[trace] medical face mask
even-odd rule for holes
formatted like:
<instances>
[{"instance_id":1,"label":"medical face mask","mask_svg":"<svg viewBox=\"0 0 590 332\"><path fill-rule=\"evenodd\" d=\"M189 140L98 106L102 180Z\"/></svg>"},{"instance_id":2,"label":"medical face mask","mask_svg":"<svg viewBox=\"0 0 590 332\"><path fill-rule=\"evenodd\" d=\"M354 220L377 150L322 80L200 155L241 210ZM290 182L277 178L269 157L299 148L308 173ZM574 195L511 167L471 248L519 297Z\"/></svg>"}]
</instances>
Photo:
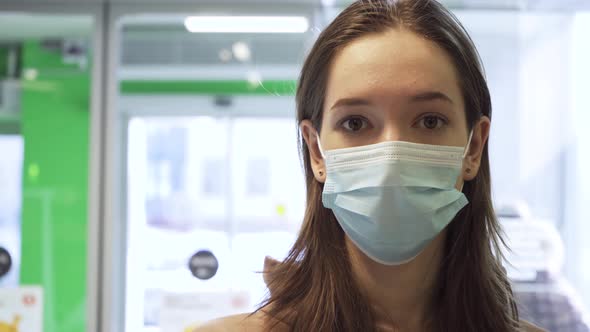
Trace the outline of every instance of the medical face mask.
<instances>
[{"instance_id":1,"label":"medical face mask","mask_svg":"<svg viewBox=\"0 0 590 332\"><path fill-rule=\"evenodd\" d=\"M377 262L387 265L399 265L410 261L419 255L424 249L451 221L468 202L464 194L455 188L456 181L461 173L462 165L467 149L462 147L439 146L395 141L389 141L365 146L324 151L319 146L324 158L327 176L325 182L322 196L323 206L332 210L339 223L352 242L364 253Z\"/></svg>"}]
</instances>

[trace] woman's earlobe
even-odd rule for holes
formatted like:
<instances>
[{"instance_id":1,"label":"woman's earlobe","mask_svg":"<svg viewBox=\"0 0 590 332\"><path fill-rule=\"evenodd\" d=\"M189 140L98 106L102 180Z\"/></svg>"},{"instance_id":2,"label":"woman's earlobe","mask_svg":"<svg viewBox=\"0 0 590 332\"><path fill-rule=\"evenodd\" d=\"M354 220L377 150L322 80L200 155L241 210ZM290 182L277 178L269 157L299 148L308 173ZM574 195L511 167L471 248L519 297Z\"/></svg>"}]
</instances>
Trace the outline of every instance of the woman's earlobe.
<instances>
[{"instance_id":1,"label":"woman's earlobe","mask_svg":"<svg viewBox=\"0 0 590 332\"><path fill-rule=\"evenodd\" d=\"M466 149L466 154L463 163L464 163L462 175L464 181L471 181L477 176L481 163L481 161L489 134L490 126L490 121L487 116L483 116L475 126L468 142L469 146Z\"/></svg>"},{"instance_id":2,"label":"woman's earlobe","mask_svg":"<svg viewBox=\"0 0 590 332\"><path fill-rule=\"evenodd\" d=\"M465 163L463 167L462 174L463 181L469 181L473 180L476 176L479 169L479 165L476 160L472 160L474 161L465 161Z\"/></svg>"},{"instance_id":3,"label":"woman's earlobe","mask_svg":"<svg viewBox=\"0 0 590 332\"><path fill-rule=\"evenodd\" d=\"M313 171L313 174L317 181L323 183L325 180L324 161L318 146L318 139L319 135L312 125L311 121L307 120L303 120L300 126L300 129L308 149L310 165Z\"/></svg>"}]
</instances>

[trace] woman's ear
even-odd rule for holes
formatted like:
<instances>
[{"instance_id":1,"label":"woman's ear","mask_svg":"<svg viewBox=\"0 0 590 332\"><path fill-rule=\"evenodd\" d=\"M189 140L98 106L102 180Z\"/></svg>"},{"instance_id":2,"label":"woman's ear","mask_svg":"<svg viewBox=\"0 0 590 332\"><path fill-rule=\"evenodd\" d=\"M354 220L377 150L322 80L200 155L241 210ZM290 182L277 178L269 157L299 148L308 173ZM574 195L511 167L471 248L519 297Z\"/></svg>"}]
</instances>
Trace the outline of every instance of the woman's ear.
<instances>
[{"instance_id":1,"label":"woman's ear","mask_svg":"<svg viewBox=\"0 0 590 332\"><path fill-rule=\"evenodd\" d=\"M463 162L463 180L468 181L473 180L477 174L480 168L483 151L489 135L491 123L489 118L486 116L482 116L478 122L474 126L471 141L467 148L467 152Z\"/></svg>"},{"instance_id":2,"label":"woman's ear","mask_svg":"<svg viewBox=\"0 0 590 332\"><path fill-rule=\"evenodd\" d=\"M315 129L312 124L310 120L303 120L300 125L300 130L304 140L308 148L309 157L314 176L318 182L324 183L326 178L326 173L324 160L320 151L318 139L319 139L319 133Z\"/></svg>"}]
</instances>

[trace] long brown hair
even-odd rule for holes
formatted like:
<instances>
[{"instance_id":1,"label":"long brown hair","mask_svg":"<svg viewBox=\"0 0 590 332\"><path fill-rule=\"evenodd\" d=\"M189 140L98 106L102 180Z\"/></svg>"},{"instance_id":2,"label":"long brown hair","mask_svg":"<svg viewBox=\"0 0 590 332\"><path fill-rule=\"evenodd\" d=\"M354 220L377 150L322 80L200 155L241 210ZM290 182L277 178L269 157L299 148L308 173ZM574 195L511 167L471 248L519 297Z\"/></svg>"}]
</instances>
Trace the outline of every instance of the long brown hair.
<instances>
[{"instance_id":1,"label":"long brown hair","mask_svg":"<svg viewBox=\"0 0 590 332\"><path fill-rule=\"evenodd\" d=\"M260 308L274 318L288 322L293 331L375 331L375 315L367 299L355 283L345 244L344 233L330 210L323 207L321 200L323 184L314 179L307 144L299 137L300 151L303 158L307 189L307 206L302 227L299 235L287 258L275 268L269 278L270 294ZM437 331L455 332L459 331L498 332L519 330L518 315L508 280L501 264L501 237L499 225L492 208L488 148L486 143L477 177L465 184L463 191L470 202L455 218L447 228L447 237L443 262L437 283L430 328ZM320 35L307 57L301 72L296 95L298 123L309 119L319 133L321 127L326 86L331 62L337 52L356 39L371 34L402 27L420 35L435 43L449 54L457 71L465 104L465 114L469 128L473 127L483 114L491 119L491 101L480 58L467 32L454 15L434 0L364 0L355 2L345 9Z\"/></svg>"}]
</instances>

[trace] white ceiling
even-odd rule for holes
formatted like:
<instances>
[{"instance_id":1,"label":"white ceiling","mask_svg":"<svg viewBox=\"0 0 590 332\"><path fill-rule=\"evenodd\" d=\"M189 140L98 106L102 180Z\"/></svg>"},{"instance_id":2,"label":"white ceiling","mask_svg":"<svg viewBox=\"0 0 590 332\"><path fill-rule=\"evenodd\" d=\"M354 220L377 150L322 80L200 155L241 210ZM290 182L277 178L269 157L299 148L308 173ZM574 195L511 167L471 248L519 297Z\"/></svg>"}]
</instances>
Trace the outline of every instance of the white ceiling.
<instances>
[{"instance_id":1,"label":"white ceiling","mask_svg":"<svg viewBox=\"0 0 590 332\"><path fill-rule=\"evenodd\" d=\"M219 3L219 0L176 0L172 1L160 0L3 0L4 3L12 3L53 4L100 4L104 3L121 4L171 4L212 4ZM568 2L568 0L479 0L438 0L447 5L453 6L457 5L492 6L502 6L513 5L530 2L536 2L540 1L547 2ZM282 4L316 4L320 5L324 2L339 5L352 3L354 0L223 0L224 3L244 4L255 3ZM584 2L584 0L575 0L578 2Z\"/></svg>"},{"instance_id":2,"label":"white ceiling","mask_svg":"<svg viewBox=\"0 0 590 332\"><path fill-rule=\"evenodd\" d=\"M17 1L13 0L3 0L4 3L10 3L21 4L25 3L38 4L100 4L104 3L121 4L168 4L172 3L177 4L216 4L221 1L207 0L176 0L172 1L160 0L21 0ZM321 0L255 0L251 1L231 0L222 0L221 3L232 3L237 4L242 3L246 4L253 3L280 4L321 4ZM336 0L336 2L352 2L347 0Z\"/></svg>"},{"instance_id":3,"label":"white ceiling","mask_svg":"<svg viewBox=\"0 0 590 332\"><path fill-rule=\"evenodd\" d=\"M185 4L201 5L206 4L212 5L221 4L266 4L270 5L293 4L305 4L320 5L324 2L339 5L345 5L350 3L354 0L0 0L0 8L5 5L11 5L34 4L42 5L53 4L79 5L90 4L101 4L108 3L117 5L118 4L155 4L162 5ZM571 9L590 9L590 1L586 0L438 0L451 8L480 8L484 9L505 8L561 9L573 10Z\"/></svg>"},{"instance_id":4,"label":"white ceiling","mask_svg":"<svg viewBox=\"0 0 590 332\"><path fill-rule=\"evenodd\" d=\"M89 16L71 15L48 15L2 12L2 8L10 8L11 5L23 7L23 4L28 4L33 8L37 5L65 4L69 6L88 4L99 4L107 2L114 4L165 4L169 5L186 3L197 4L213 3L218 6L253 4L279 6L283 4L297 4L305 6L321 6L322 2L332 3L338 6L346 5L353 0L169 0L41 0L0 0L0 41L8 38L19 39L35 37L72 36L89 36L92 26L92 21ZM590 9L590 0L441 0L448 6L452 8L487 9L504 9L533 8L567 10Z\"/></svg>"}]
</instances>

